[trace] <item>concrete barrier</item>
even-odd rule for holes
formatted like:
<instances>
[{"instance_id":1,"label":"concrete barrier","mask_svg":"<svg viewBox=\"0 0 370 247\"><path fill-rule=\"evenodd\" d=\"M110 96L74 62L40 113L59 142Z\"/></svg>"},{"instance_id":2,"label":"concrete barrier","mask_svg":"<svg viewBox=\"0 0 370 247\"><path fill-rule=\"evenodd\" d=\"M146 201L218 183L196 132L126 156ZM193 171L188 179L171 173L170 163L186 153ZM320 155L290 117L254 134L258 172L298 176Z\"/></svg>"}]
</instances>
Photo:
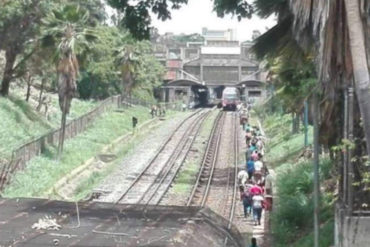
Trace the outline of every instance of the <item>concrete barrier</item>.
<instances>
[{"instance_id":1,"label":"concrete barrier","mask_svg":"<svg viewBox=\"0 0 370 247\"><path fill-rule=\"evenodd\" d=\"M347 209L338 203L336 207L335 218L335 247L361 247L370 246L370 211L353 212L353 214L350 214Z\"/></svg>"}]
</instances>

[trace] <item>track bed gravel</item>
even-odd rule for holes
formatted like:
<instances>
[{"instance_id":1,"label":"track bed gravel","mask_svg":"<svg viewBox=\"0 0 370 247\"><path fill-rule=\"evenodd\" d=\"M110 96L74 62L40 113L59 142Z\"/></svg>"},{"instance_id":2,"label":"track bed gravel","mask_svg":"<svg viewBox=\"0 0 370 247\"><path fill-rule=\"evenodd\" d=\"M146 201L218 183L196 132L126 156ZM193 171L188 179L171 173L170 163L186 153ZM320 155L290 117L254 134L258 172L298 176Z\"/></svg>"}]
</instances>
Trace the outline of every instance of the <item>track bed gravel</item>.
<instances>
[{"instance_id":1,"label":"track bed gravel","mask_svg":"<svg viewBox=\"0 0 370 247\"><path fill-rule=\"evenodd\" d=\"M226 118L223 126L222 127L221 138L220 145L215 168L208 197L206 202L206 206L227 219L229 216L229 210L231 206L229 203L228 192L229 188L228 179L230 171L229 167L234 167L234 132L234 112L226 112Z\"/></svg>"},{"instance_id":2,"label":"track bed gravel","mask_svg":"<svg viewBox=\"0 0 370 247\"><path fill-rule=\"evenodd\" d=\"M211 115L206 119L199 134L197 135L195 140L189 152L183 165L178 174L171 187L159 204L163 205L171 205L182 206L186 205L191 192L196 181L197 173L199 171L203 156L205 152L212 127L219 113L219 109L213 111Z\"/></svg>"},{"instance_id":3,"label":"track bed gravel","mask_svg":"<svg viewBox=\"0 0 370 247\"><path fill-rule=\"evenodd\" d=\"M192 113L188 111L188 113L176 116L169 120L154 132L149 134L146 139L134 148L132 150L122 161L115 171L106 178L93 192L99 197L95 200L103 202L116 202L120 197L123 190L124 192L127 188L136 177L145 167L156 154L164 142L168 139L179 124Z\"/></svg>"}]
</instances>

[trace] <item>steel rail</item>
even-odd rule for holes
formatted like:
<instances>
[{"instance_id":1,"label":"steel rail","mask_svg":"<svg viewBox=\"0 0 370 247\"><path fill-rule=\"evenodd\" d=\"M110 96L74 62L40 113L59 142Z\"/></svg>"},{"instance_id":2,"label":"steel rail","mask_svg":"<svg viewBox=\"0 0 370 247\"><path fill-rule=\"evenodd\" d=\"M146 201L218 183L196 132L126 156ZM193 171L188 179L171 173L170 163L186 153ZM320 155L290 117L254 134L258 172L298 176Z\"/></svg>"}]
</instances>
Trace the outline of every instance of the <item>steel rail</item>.
<instances>
[{"instance_id":1,"label":"steel rail","mask_svg":"<svg viewBox=\"0 0 370 247\"><path fill-rule=\"evenodd\" d=\"M176 177L178 172L182 166L195 140L198 135L202 125L211 112L211 110L205 114L197 121L192 125L190 130L186 133L184 135L182 139L177 147L180 149L176 156L167 168L168 168L157 184L156 182L156 187L151 191L153 191L147 200L146 205L149 205L150 203L157 194L157 193L163 184L165 180L173 169L173 168L177 163L178 159L183 152L188 143L188 146L185 151L185 153L174 173L170 179L169 183L165 184L165 189L162 194L160 194L153 204L158 205L161 200L166 193L171 184ZM189 136L195 131L193 138L190 139ZM180 146L180 144L183 140L185 143ZM139 201L143 200L145 193Z\"/></svg>"},{"instance_id":2,"label":"steel rail","mask_svg":"<svg viewBox=\"0 0 370 247\"><path fill-rule=\"evenodd\" d=\"M170 141L180 128L189 120L197 114L201 112L203 110L199 110L189 115L186 119L185 117L184 121L179 124L173 132L160 147L156 154L153 157L148 163L148 165L141 171L139 175L136 176L136 177L131 183L127 189L123 192L118 200L116 200L115 204L117 204L122 200L141 178L150 167L152 164L158 157L165 148Z\"/></svg>"},{"instance_id":3,"label":"steel rail","mask_svg":"<svg viewBox=\"0 0 370 247\"><path fill-rule=\"evenodd\" d=\"M229 216L228 229L231 229L234 216L235 212L236 197L237 193L238 182L237 177L238 167L239 147L238 128L238 122L236 116L237 115L233 115L235 116L234 126L234 179L233 194L230 214ZM224 242L224 246L226 246L227 245L228 237L226 237Z\"/></svg>"},{"instance_id":4,"label":"steel rail","mask_svg":"<svg viewBox=\"0 0 370 247\"><path fill-rule=\"evenodd\" d=\"M206 185L205 191L204 191L202 200L201 205L203 207L207 199L210 186L213 176L214 170L218 155L222 130L221 129L224 123L225 119L226 113L220 112L216 119L215 123L213 126L203 158L201 167L198 174L197 179L187 203L187 206L190 206L199 187L201 180L202 175L205 171L206 166L210 161L211 158L211 168L210 173L208 177L208 181ZM214 151L212 149L214 145Z\"/></svg>"}]
</instances>

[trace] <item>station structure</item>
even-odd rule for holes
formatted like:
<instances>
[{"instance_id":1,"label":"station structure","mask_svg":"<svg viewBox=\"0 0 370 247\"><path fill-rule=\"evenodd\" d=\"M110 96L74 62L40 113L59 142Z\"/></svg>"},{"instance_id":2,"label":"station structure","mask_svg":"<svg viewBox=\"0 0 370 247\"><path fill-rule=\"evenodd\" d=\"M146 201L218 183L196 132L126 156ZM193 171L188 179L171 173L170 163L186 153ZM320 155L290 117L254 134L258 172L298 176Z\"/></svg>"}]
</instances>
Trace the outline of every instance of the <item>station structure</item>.
<instances>
[{"instance_id":1,"label":"station structure","mask_svg":"<svg viewBox=\"0 0 370 247\"><path fill-rule=\"evenodd\" d=\"M202 105L210 103L218 103L222 96L222 92L225 87L235 87L239 88L242 100L246 102L255 103L266 99L266 74L260 64L255 58L254 54L250 50L254 42L248 41L240 43L236 39L236 31L231 29L223 30L210 30L203 27L202 33L193 41L184 42L177 40L173 34L167 33L152 41L157 59L166 67L166 74L164 80L164 84L159 93L162 101L167 102L181 101L190 105ZM258 36L258 32L255 30L254 38Z\"/></svg>"}]
</instances>

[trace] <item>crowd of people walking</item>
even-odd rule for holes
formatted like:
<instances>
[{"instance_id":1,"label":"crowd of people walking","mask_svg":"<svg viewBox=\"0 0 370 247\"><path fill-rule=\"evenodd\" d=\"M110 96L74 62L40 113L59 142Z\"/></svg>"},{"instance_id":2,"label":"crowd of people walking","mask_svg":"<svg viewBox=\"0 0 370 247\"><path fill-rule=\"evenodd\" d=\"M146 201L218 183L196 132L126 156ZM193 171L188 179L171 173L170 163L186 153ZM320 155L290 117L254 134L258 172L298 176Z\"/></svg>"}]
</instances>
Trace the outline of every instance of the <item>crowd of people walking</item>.
<instances>
[{"instance_id":1,"label":"crowd of people walking","mask_svg":"<svg viewBox=\"0 0 370 247\"><path fill-rule=\"evenodd\" d=\"M238 176L240 195L240 197L244 211L244 217L247 218L252 217L255 226L260 225L263 211L271 209L272 201L272 179L267 167L264 163L264 154L265 138L258 126L252 126L249 121L249 112L248 108L239 107L240 120L245 136L246 147L245 156L245 167L239 171Z\"/></svg>"}]
</instances>

